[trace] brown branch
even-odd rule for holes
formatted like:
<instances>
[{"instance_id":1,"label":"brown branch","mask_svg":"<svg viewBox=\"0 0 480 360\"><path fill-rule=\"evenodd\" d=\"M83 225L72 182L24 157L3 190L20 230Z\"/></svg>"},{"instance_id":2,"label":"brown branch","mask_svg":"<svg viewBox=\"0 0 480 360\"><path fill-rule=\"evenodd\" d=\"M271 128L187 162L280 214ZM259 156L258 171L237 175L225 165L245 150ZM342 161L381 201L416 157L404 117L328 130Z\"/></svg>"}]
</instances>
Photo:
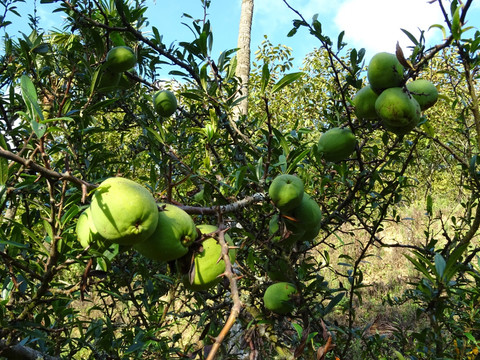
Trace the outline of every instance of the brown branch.
<instances>
[{"instance_id":1,"label":"brown branch","mask_svg":"<svg viewBox=\"0 0 480 360\"><path fill-rule=\"evenodd\" d=\"M225 235L226 229L223 229L221 224L217 239L222 248L222 257L225 263L225 270L224 275L229 280L231 296L233 301L233 305L229 316L224 326L217 337L215 338L215 342L212 346L208 354L207 360L213 360L221 345L221 344L229 332L236 320L242 307L242 303L240 299L236 278L233 269L232 263L230 260L229 252L230 250L229 246L225 240Z\"/></svg>"},{"instance_id":2,"label":"brown branch","mask_svg":"<svg viewBox=\"0 0 480 360\"><path fill-rule=\"evenodd\" d=\"M86 189L88 191L92 190L98 186L91 184L72 175L69 172L61 173L55 171L44 167L36 163L30 159L26 159L0 147L0 157L6 158L22 165L26 168L31 169L45 177L52 180L58 180L67 181L73 183L82 189Z\"/></svg>"},{"instance_id":3,"label":"brown branch","mask_svg":"<svg viewBox=\"0 0 480 360\"><path fill-rule=\"evenodd\" d=\"M235 212L252 204L258 202L265 201L266 197L265 193L255 193L254 195L248 196L243 199L233 203L225 205L208 207L186 206L178 206L189 214L204 215L212 215Z\"/></svg>"}]
</instances>

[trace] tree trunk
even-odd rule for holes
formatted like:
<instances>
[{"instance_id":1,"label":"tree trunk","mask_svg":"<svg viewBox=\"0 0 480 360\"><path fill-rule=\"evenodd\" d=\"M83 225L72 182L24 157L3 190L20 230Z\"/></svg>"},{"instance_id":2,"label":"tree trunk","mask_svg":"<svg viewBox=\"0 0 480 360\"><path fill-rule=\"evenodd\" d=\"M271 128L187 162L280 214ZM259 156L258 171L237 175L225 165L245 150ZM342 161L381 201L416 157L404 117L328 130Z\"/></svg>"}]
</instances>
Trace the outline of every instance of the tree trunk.
<instances>
[{"instance_id":1,"label":"tree trunk","mask_svg":"<svg viewBox=\"0 0 480 360\"><path fill-rule=\"evenodd\" d=\"M234 110L234 118L235 120L242 115L246 115L248 107L248 85L250 69L250 51L251 33L253 13L254 4L254 0L242 0L241 12L239 28L239 32L237 46L239 49L237 53L237 61L236 76L241 80L241 85L239 97L245 97Z\"/></svg>"}]
</instances>

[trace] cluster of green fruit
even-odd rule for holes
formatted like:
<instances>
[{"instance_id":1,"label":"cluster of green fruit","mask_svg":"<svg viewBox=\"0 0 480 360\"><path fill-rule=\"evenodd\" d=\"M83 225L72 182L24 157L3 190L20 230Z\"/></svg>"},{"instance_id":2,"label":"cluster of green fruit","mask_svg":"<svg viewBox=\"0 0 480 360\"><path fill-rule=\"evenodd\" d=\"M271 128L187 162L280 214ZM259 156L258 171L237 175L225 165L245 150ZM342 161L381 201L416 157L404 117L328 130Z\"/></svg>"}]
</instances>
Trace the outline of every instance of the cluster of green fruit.
<instances>
[{"instance_id":1,"label":"cluster of green fruit","mask_svg":"<svg viewBox=\"0 0 480 360\"><path fill-rule=\"evenodd\" d=\"M269 186L268 193L271 200L280 211L286 230L286 236L282 241L282 245L289 248L298 243L309 242L316 238L320 230L322 214L320 207L314 199L304 191L304 183L297 175L283 174L274 178ZM295 303L294 298L298 293L297 289L294 284L287 281L278 281L267 287L263 298L265 308L273 312L280 314L285 314L289 313L294 309ZM272 280L276 281L277 277L271 276ZM282 278L284 276L279 276L278 279Z\"/></svg>"},{"instance_id":2,"label":"cluster of green fruit","mask_svg":"<svg viewBox=\"0 0 480 360\"><path fill-rule=\"evenodd\" d=\"M126 76L124 72L134 68L137 62L137 58L132 48L125 46L119 46L111 48L107 54L102 70L99 74L100 78L98 82L98 92L105 92L119 88L123 88L126 89L131 87L132 83L128 77Z\"/></svg>"},{"instance_id":3,"label":"cluster of green fruit","mask_svg":"<svg viewBox=\"0 0 480 360\"><path fill-rule=\"evenodd\" d=\"M421 117L421 112L433 106L438 98L438 90L430 81L423 79L418 79L405 83L404 76L404 68L395 54L382 52L374 55L370 61L367 71L368 84L358 91L353 100L356 116L361 119L380 120L386 129L398 135L405 135L417 126Z\"/></svg>"},{"instance_id":4,"label":"cluster of green fruit","mask_svg":"<svg viewBox=\"0 0 480 360\"><path fill-rule=\"evenodd\" d=\"M99 75L98 86L97 91L102 92L107 92L111 90L124 89L131 87L132 83L125 74L125 71L131 70L137 64L137 58L132 48L125 46L115 46L107 54L106 58ZM166 90L162 90L154 93L153 98L153 105L156 111L160 116L167 117L171 116L177 109L177 100L173 92Z\"/></svg>"},{"instance_id":5,"label":"cluster of green fruit","mask_svg":"<svg viewBox=\"0 0 480 360\"><path fill-rule=\"evenodd\" d=\"M143 186L131 180L120 177L107 178L101 183L94 193L90 206L84 210L77 221L76 230L78 240L85 249L88 245L101 253L114 243L124 247L131 247L147 258L163 262L175 261L185 287L194 290L205 290L212 287L221 281L220 275L225 271L225 261L219 261L221 254L221 247L215 238L201 235L213 233L219 229L213 225L202 225L196 226L191 216L179 207L169 204L157 204L151 193ZM195 243L200 244L195 251L189 252L190 248ZM233 264L235 258L235 252L230 250L230 258ZM225 234L225 241L233 246L231 238ZM194 277L191 270L192 255L194 266ZM184 264L189 264L187 269Z\"/></svg>"},{"instance_id":6,"label":"cluster of green fruit","mask_svg":"<svg viewBox=\"0 0 480 360\"><path fill-rule=\"evenodd\" d=\"M270 198L279 210L284 220L285 226L288 231L288 235L282 242L287 246L292 246L297 243L302 242L311 242L318 234L320 230L320 222L322 217L322 213L320 207L314 199L304 191L304 183L299 177L289 174L283 174L274 178L269 187L268 193Z\"/></svg>"}]
</instances>

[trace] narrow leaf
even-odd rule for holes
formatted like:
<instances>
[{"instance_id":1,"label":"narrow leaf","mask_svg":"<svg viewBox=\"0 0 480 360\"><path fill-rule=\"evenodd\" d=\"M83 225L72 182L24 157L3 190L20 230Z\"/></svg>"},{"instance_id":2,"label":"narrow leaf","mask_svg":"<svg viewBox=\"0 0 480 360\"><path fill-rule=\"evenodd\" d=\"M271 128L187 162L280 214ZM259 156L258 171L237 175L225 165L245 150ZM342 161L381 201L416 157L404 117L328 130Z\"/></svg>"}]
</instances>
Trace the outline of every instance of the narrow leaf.
<instances>
[{"instance_id":1,"label":"narrow leaf","mask_svg":"<svg viewBox=\"0 0 480 360\"><path fill-rule=\"evenodd\" d=\"M453 36L455 40L459 40L461 35L461 31L460 14L460 7L457 7L453 15L451 31Z\"/></svg>"},{"instance_id":2,"label":"narrow leaf","mask_svg":"<svg viewBox=\"0 0 480 360\"><path fill-rule=\"evenodd\" d=\"M7 159L2 157L1 159L0 157L0 185L5 185L8 179L8 163ZM0 147L6 150L7 150L7 145L4 138L2 134L0 132Z\"/></svg>"},{"instance_id":3,"label":"narrow leaf","mask_svg":"<svg viewBox=\"0 0 480 360\"><path fill-rule=\"evenodd\" d=\"M336 305L342 300L345 294L346 293L340 292L342 293L337 294L329 303L325 309L324 311L324 315L325 315L331 312Z\"/></svg>"},{"instance_id":4,"label":"narrow leaf","mask_svg":"<svg viewBox=\"0 0 480 360\"><path fill-rule=\"evenodd\" d=\"M262 68L261 87L261 92L264 93L270 79L270 74L269 70L268 65L269 64L265 63Z\"/></svg>"},{"instance_id":5,"label":"narrow leaf","mask_svg":"<svg viewBox=\"0 0 480 360\"><path fill-rule=\"evenodd\" d=\"M406 30L402 28L401 27L401 31L406 34L409 39L416 45L419 45L419 43L417 39L409 32Z\"/></svg>"},{"instance_id":6,"label":"narrow leaf","mask_svg":"<svg viewBox=\"0 0 480 360\"><path fill-rule=\"evenodd\" d=\"M300 78L303 74L303 72L297 72L295 73L291 73L286 75L275 84L272 89L272 93L276 93L277 92L286 86L292 83Z\"/></svg>"},{"instance_id":7,"label":"narrow leaf","mask_svg":"<svg viewBox=\"0 0 480 360\"><path fill-rule=\"evenodd\" d=\"M438 253L437 253L434 258L435 266L436 271L439 278L442 279L445 271L446 266L446 262L442 255Z\"/></svg>"}]
</instances>

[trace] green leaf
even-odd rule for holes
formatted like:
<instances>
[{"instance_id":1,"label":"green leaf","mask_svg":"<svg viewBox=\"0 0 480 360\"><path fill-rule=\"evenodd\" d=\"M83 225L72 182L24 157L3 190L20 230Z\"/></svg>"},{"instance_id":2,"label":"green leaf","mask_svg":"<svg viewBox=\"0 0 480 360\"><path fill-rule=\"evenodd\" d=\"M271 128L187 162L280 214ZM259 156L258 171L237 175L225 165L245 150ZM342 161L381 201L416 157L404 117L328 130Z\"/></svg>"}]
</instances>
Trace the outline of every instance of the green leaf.
<instances>
[{"instance_id":1,"label":"green leaf","mask_svg":"<svg viewBox=\"0 0 480 360\"><path fill-rule=\"evenodd\" d=\"M39 123L44 120L44 118L41 110L38 104L37 94L34 85L28 76L22 74L21 81L21 87L22 97L26 106L28 110L30 123L34 132L38 137L42 137L46 130L46 125Z\"/></svg>"},{"instance_id":2,"label":"green leaf","mask_svg":"<svg viewBox=\"0 0 480 360\"><path fill-rule=\"evenodd\" d=\"M402 28L401 27L401 31L406 34L409 39L416 45L419 45L419 43L417 39L409 32L406 30Z\"/></svg>"},{"instance_id":3,"label":"green leaf","mask_svg":"<svg viewBox=\"0 0 480 360\"><path fill-rule=\"evenodd\" d=\"M111 39L114 46L125 46L126 44L123 38L119 32L115 31L112 31L110 35L110 39Z\"/></svg>"},{"instance_id":4,"label":"green leaf","mask_svg":"<svg viewBox=\"0 0 480 360\"><path fill-rule=\"evenodd\" d=\"M433 200L431 195L428 195L427 198L426 210L429 216L432 216L433 212Z\"/></svg>"},{"instance_id":5,"label":"green leaf","mask_svg":"<svg viewBox=\"0 0 480 360\"><path fill-rule=\"evenodd\" d=\"M325 309L323 315L325 315L331 312L336 305L342 300L345 294L346 293L342 292L338 294L329 302L329 303Z\"/></svg>"},{"instance_id":6,"label":"green leaf","mask_svg":"<svg viewBox=\"0 0 480 360\"><path fill-rule=\"evenodd\" d=\"M445 271L446 266L446 262L442 255L438 253L436 253L434 257L435 266L436 272L439 278L442 279Z\"/></svg>"},{"instance_id":7,"label":"green leaf","mask_svg":"<svg viewBox=\"0 0 480 360\"><path fill-rule=\"evenodd\" d=\"M265 90L269 82L270 78L270 73L267 62L265 63L262 68L261 87L261 92L265 94Z\"/></svg>"},{"instance_id":8,"label":"green leaf","mask_svg":"<svg viewBox=\"0 0 480 360\"><path fill-rule=\"evenodd\" d=\"M256 176L258 181L262 179L264 174L263 159L264 158L260 158L257 163L255 170L256 170Z\"/></svg>"},{"instance_id":9,"label":"green leaf","mask_svg":"<svg viewBox=\"0 0 480 360\"><path fill-rule=\"evenodd\" d=\"M424 275L429 281L433 283L434 279L429 272L428 269L423 263L416 259L406 254L403 255L414 265L416 269ZM421 258L421 260L426 261L420 254L416 253L414 253L416 256Z\"/></svg>"},{"instance_id":10,"label":"green leaf","mask_svg":"<svg viewBox=\"0 0 480 360\"><path fill-rule=\"evenodd\" d=\"M439 24L434 24L429 27L429 30L433 28L437 28L441 30L442 32L443 38L446 38L447 37L445 27Z\"/></svg>"},{"instance_id":11,"label":"green leaf","mask_svg":"<svg viewBox=\"0 0 480 360\"><path fill-rule=\"evenodd\" d=\"M1 159L0 157L0 185L5 185L8 179L8 163L7 159L2 157ZM1 147L6 150L8 149L4 138L2 134L0 132L0 147Z\"/></svg>"},{"instance_id":12,"label":"green leaf","mask_svg":"<svg viewBox=\"0 0 480 360\"><path fill-rule=\"evenodd\" d=\"M341 31L338 37L337 42L337 48L339 52L343 47L344 47L345 43L343 43L343 39L345 34L345 31Z\"/></svg>"},{"instance_id":13,"label":"green leaf","mask_svg":"<svg viewBox=\"0 0 480 360\"><path fill-rule=\"evenodd\" d=\"M299 324L295 323L291 323L292 327L295 327L293 328L297 331L298 337L299 338L301 338L302 337L303 329Z\"/></svg>"},{"instance_id":14,"label":"green leaf","mask_svg":"<svg viewBox=\"0 0 480 360\"><path fill-rule=\"evenodd\" d=\"M460 264L458 264L458 262L462 256L463 254L467 249L469 244L465 243L457 247L448 257L444 273L444 278L447 283L448 283L455 274L460 268Z\"/></svg>"},{"instance_id":15,"label":"green leaf","mask_svg":"<svg viewBox=\"0 0 480 360\"><path fill-rule=\"evenodd\" d=\"M303 74L303 72L297 72L295 73L291 73L286 75L275 84L272 89L272 93L276 93L277 92L286 86L292 83L300 78Z\"/></svg>"},{"instance_id":16,"label":"green leaf","mask_svg":"<svg viewBox=\"0 0 480 360\"><path fill-rule=\"evenodd\" d=\"M287 173L291 173L294 170L298 163L302 161L305 156L309 153L310 153L311 149L307 149L303 151L292 160L289 163L288 170L287 168Z\"/></svg>"},{"instance_id":17,"label":"green leaf","mask_svg":"<svg viewBox=\"0 0 480 360\"><path fill-rule=\"evenodd\" d=\"M460 16L460 7L457 7L453 15L452 21L452 25L451 30L453 36L455 40L460 40L461 33L462 33L461 29Z\"/></svg>"}]
</instances>

